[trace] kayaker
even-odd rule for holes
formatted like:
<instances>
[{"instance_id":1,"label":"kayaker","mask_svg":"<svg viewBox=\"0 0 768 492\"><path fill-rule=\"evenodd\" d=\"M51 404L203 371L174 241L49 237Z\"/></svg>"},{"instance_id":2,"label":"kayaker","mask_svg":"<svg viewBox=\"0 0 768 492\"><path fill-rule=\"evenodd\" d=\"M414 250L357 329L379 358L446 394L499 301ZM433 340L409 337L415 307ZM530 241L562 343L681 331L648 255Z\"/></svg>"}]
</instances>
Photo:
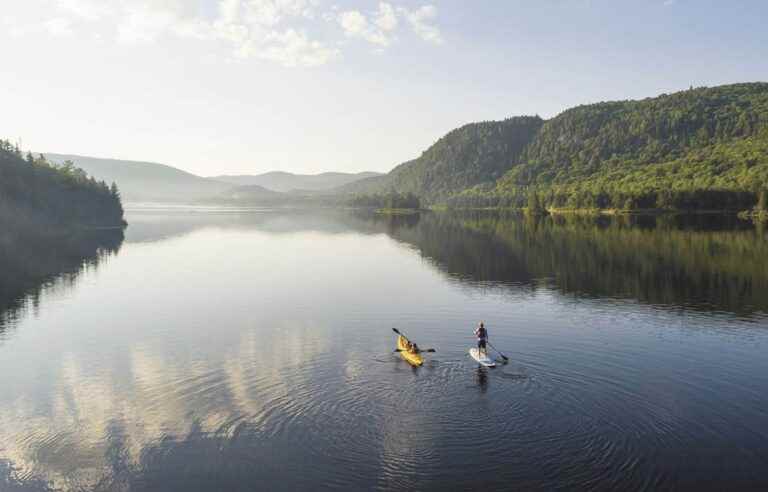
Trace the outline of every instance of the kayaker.
<instances>
[{"instance_id":1,"label":"kayaker","mask_svg":"<svg viewBox=\"0 0 768 492\"><path fill-rule=\"evenodd\" d=\"M478 339L478 351L482 353L487 357L487 350L488 330L484 327L484 323L480 322L478 327L475 329L474 333Z\"/></svg>"},{"instance_id":2,"label":"kayaker","mask_svg":"<svg viewBox=\"0 0 768 492\"><path fill-rule=\"evenodd\" d=\"M421 352L417 345L418 344L413 343L409 341L406 341L406 350L408 353L417 354Z\"/></svg>"}]
</instances>

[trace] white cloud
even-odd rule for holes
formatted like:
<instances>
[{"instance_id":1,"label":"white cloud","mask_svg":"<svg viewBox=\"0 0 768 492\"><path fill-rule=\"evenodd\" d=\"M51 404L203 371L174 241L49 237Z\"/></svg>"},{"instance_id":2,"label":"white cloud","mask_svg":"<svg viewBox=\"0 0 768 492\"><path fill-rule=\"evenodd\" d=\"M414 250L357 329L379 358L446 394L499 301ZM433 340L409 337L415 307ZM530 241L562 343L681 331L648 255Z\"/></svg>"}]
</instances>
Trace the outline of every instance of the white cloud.
<instances>
[{"instance_id":1,"label":"white cloud","mask_svg":"<svg viewBox=\"0 0 768 492\"><path fill-rule=\"evenodd\" d=\"M379 5L379 9L376 15L375 23L382 31L392 31L396 29L399 22L394 7L390 4L382 1Z\"/></svg>"},{"instance_id":2,"label":"white cloud","mask_svg":"<svg viewBox=\"0 0 768 492\"><path fill-rule=\"evenodd\" d=\"M245 18L247 22L265 26L275 26L288 18L302 17L311 19L314 15L315 2L307 0L248 0L245 4Z\"/></svg>"},{"instance_id":3,"label":"white cloud","mask_svg":"<svg viewBox=\"0 0 768 492\"><path fill-rule=\"evenodd\" d=\"M201 25L197 30L197 37L215 39L227 42L232 46L234 57L240 59L256 58L275 62L287 67L310 67L322 65L334 59L338 54L338 50L328 47L325 43L311 39L305 32L291 27L279 28L288 21L311 18L314 14L314 2L310 0L250 0L246 2L235 0L221 0L219 4L219 18L207 25Z\"/></svg>"},{"instance_id":4,"label":"white cloud","mask_svg":"<svg viewBox=\"0 0 768 492\"><path fill-rule=\"evenodd\" d=\"M391 4L384 2L380 2L377 11L371 14L372 22L370 22L364 14L357 10L345 11L338 14L338 21L345 33L348 37L359 38L363 39L373 44L383 47L389 46L395 39L393 31L395 31L399 23L395 9Z\"/></svg>"},{"instance_id":5,"label":"white cloud","mask_svg":"<svg viewBox=\"0 0 768 492\"><path fill-rule=\"evenodd\" d=\"M411 27L414 33L424 40L436 44L442 44L443 40L439 28L431 23L437 16L437 9L432 5L426 5L412 11L404 7L395 7L391 4L386 2L379 2L377 10L370 15L371 20L364 14L357 10L344 11L336 16L339 23L348 37L359 38L382 47L387 47L396 39L395 32L399 25L399 18L403 18Z\"/></svg>"},{"instance_id":6,"label":"white cloud","mask_svg":"<svg viewBox=\"0 0 768 492\"><path fill-rule=\"evenodd\" d=\"M352 37L360 38L377 45L383 46L387 46L391 43L391 39L383 32L375 27L368 20L365 15L355 10L351 11L346 11L339 14L338 21L347 36Z\"/></svg>"},{"instance_id":7,"label":"white cloud","mask_svg":"<svg viewBox=\"0 0 768 492\"><path fill-rule=\"evenodd\" d=\"M92 21L97 20L106 16L113 12L114 8L117 6L115 2L108 0L56 0L57 7L60 11L74 15L76 17Z\"/></svg>"},{"instance_id":8,"label":"white cloud","mask_svg":"<svg viewBox=\"0 0 768 492\"><path fill-rule=\"evenodd\" d=\"M219 3L219 10L220 20L224 23L231 24L237 22L239 18L241 10L241 0L221 0Z\"/></svg>"},{"instance_id":9,"label":"white cloud","mask_svg":"<svg viewBox=\"0 0 768 492\"><path fill-rule=\"evenodd\" d=\"M118 26L118 41L130 43L154 42L161 36L171 33L182 33L187 32L186 23L193 22L193 18L185 18L183 8L174 2L146 1L148 2L136 2L128 4L124 7L122 18Z\"/></svg>"},{"instance_id":10,"label":"white cloud","mask_svg":"<svg viewBox=\"0 0 768 492\"><path fill-rule=\"evenodd\" d=\"M149 44L170 37L220 43L229 47L232 58L241 60L253 58L271 61L290 67L322 65L338 57L340 53L333 39L326 41L314 38L307 28L316 19L332 20L346 37L362 39L382 49L397 41L397 33L404 20L422 39L439 44L442 40L439 29L432 24L437 10L429 4L413 11L382 1L375 10L366 13L356 10L342 11L335 5L325 12L318 11L318 0L218 0L213 14L201 8L200 2L185 0L29 0L39 5L25 21L6 22L9 34L18 37L41 33L56 37L78 34L92 39L95 35L124 44ZM50 17L45 17L44 12L53 12Z\"/></svg>"},{"instance_id":11,"label":"white cloud","mask_svg":"<svg viewBox=\"0 0 768 492\"><path fill-rule=\"evenodd\" d=\"M323 43L310 40L305 33L296 31L291 28L283 32L272 32L266 38L266 42L261 49L257 51L257 56L262 59L274 61L288 67L310 67L322 65L336 58L339 54L337 49L327 47Z\"/></svg>"},{"instance_id":12,"label":"white cloud","mask_svg":"<svg viewBox=\"0 0 768 492\"><path fill-rule=\"evenodd\" d=\"M425 5L414 11L401 7L398 10L411 26L414 32L424 40L438 45L443 43L443 39L440 31L438 27L429 23L432 20L437 16L437 8L432 5Z\"/></svg>"}]
</instances>

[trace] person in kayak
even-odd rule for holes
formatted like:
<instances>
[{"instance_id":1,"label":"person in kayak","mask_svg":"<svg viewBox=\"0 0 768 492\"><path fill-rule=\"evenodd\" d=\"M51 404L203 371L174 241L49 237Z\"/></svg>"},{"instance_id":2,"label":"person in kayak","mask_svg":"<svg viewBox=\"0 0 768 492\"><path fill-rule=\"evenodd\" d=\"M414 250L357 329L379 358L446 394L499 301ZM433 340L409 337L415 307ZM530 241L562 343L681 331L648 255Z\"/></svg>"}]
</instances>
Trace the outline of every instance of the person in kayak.
<instances>
[{"instance_id":1,"label":"person in kayak","mask_svg":"<svg viewBox=\"0 0 768 492\"><path fill-rule=\"evenodd\" d=\"M407 352L414 354L417 354L421 352L419 348L416 343L413 343L409 341L408 340L406 345L407 349Z\"/></svg>"},{"instance_id":2,"label":"person in kayak","mask_svg":"<svg viewBox=\"0 0 768 492\"><path fill-rule=\"evenodd\" d=\"M478 351L487 357L487 350L488 330L484 327L484 323L480 322L478 327L475 329L474 333L477 337L478 341Z\"/></svg>"}]
</instances>

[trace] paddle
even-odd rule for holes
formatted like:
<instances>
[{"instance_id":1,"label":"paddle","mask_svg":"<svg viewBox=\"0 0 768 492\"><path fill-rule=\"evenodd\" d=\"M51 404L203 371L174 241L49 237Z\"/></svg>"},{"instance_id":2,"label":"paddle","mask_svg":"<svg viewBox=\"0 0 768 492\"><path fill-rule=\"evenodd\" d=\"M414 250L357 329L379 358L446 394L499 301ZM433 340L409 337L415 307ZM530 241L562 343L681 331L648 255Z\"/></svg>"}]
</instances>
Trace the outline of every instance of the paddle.
<instances>
[{"instance_id":1,"label":"paddle","mask_svg":"<svg viewBox=\"0 0 768 492\"><path fill-rule=\"evenodd\" d=\"M392 329L396 334L406 337L404 338L409 338L407 337L396 328L393 327Z\"/></svg>"},{"instance_id":2,"label":"paddle","mask_svg":"<svg viewBox=\"0 0 768 492\"><path fill-rule=\"evenodd\" d=\"M436 350L432 348L428 349L420 349L419 352L422 353L427 352L432 353L436 352ZM398 329L393 327L392 329L395 333L404 337L407 339L408 337L401 333ZM401 349L395 349L394 352L400 352L403 350Z\"/></svg>"},{"instance_id":3,"label":"paddle","mask_svg":"<svg viewBox=\"0 0 768 492\"><path fill-rule=\"evenodd\" d=\"M505 362L509 362L509 358L502 353L497 349L488 341L485 342L492 348L502 357Z\"/></svg>"}]
</instances>

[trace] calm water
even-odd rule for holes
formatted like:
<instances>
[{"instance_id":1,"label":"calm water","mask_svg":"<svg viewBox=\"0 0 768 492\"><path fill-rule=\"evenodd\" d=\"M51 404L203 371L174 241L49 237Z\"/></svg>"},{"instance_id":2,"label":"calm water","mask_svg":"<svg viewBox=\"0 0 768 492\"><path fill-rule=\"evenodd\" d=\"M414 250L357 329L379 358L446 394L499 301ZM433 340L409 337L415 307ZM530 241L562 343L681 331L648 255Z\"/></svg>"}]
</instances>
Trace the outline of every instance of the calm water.
<instances>
[{"instance_id":1,"label":"calm water","mask_svg":"<svg viewBox=\"0 0 768 492\"><path fill-rule=\"evenodd\" d=\"M107 232L49 242L31 234L0 233L0 490L295 490L299 489L462 490L484 487L507 490L639 490L768 489L768 236L764 228L733 220L619 219L528 220L489 214L435 214L389 218L342 212L298 213L220 210L132 210L126 234ZM485 320L494 345L510 356L510 364L482 371L466 356L477 321ZM420 344L438 349L418 371L394 354L394 325Z\"/></svg>"}]
</instances>

